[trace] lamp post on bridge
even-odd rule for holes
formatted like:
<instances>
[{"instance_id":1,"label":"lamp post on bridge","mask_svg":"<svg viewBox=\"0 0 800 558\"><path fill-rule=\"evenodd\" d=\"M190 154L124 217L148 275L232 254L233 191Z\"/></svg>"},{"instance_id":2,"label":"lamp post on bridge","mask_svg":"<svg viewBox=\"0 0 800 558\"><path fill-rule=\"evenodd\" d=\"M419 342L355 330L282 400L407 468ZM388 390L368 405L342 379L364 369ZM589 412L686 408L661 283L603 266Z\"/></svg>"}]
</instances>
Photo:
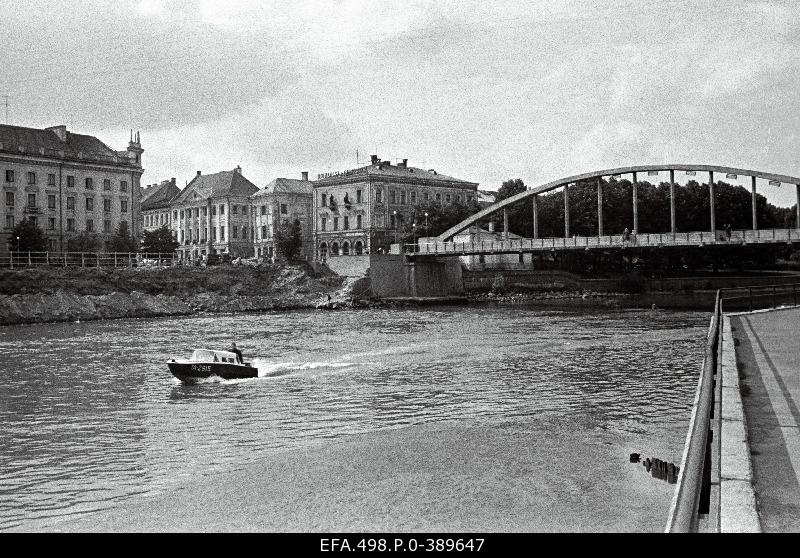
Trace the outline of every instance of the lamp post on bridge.
<instances>
[{"instance_id":1,"label":"lamp post on bridge","mask_svg":"<svg viewBox=\"0 0 800 558\"><path fill-rule=\"evenodd\" d=\"M414 252L417 252L416 247L417 243L416 236L416 222L413 222L412 225L413 234L412 235L414 247L413 248Z\"/></svg>"},{"instance_id":2,"label":"lamp post on bridge","mask_svg":"<svg viewBox=\"0 0 800 558\"><path fill-rule=\"evenodd\" d=\"M393 213L394 218L395 238L395 244L398 244L398 250L401 250L400 249L398 241L398 227L399 223L396 210L394 210Z\"/></svg>"}]
</instances>

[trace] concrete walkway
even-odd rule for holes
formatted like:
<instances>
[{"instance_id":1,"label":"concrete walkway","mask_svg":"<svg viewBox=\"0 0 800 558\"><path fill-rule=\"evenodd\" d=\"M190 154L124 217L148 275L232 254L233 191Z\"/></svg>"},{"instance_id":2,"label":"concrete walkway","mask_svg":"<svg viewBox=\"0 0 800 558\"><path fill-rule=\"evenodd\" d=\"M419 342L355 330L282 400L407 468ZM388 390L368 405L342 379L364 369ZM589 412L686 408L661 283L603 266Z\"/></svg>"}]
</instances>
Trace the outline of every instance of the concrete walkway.
<instances>
[{"instance_id":1,"label":"concrete walkway","mask_svg":"<svg viewBox=\"0 0 800 558\"><path fill-rule=\"evenodd\" d=\"M753 470L754 484L759 517L764 532L800 532L800 410L800 309L794 308L735 315L731 316L744 405Z\"/></svg>"}]
</instances>

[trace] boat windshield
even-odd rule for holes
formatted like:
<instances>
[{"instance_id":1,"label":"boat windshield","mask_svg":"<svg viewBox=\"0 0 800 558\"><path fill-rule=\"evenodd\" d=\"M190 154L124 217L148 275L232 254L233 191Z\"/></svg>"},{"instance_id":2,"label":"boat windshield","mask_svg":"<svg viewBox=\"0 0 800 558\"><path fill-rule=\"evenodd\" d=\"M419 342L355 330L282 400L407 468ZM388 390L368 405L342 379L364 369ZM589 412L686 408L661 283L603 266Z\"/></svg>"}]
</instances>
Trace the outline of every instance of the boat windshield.
<instances>
[{"instance_id":1,"label":"boat windshield","mask_svg":"<svg viewBox=\"0 0 800 558\"><path fill-rule=\"evenodd\" d=\"M193 352L192 359L193 361L206 362L213 362L215 359L215 352L211 350L205 349L198 349Z\"/></svg>"}]
</instances>

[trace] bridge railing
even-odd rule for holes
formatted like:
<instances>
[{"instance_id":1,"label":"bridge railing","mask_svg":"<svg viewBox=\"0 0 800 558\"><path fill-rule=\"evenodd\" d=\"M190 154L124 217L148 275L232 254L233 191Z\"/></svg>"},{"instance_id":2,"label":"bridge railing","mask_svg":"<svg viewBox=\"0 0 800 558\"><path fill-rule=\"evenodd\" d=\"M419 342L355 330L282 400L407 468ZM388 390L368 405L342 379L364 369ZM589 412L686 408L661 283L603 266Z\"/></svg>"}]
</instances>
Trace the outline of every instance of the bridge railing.
<instances>
[{"instance_id":1,"label":"bridge railing","mask_svg":"<svg viewBox=\"0 0 800 558\"><path fill-rule=\"evenodd\" d=\"M800 282L721 289L717 291L714 310L706 339L704 359L696 392L676 488L668 515L666 532L691 532L697 530L700 514L708 514L712 506L711 497L711 482L713 425L718 437L721 429L719 425L720 417L715 417L715 383L721 382L718 374L722 331L721 322L724 307L730 310L753 310L757 308L775 308L782 304L797 306L800 292Z\"/></svg>"},{"instance_id":2,"label":"bridge railing","mask_svg":"<svg viewBox=\"0 0 800 558\"><path fill-rule=\"evenodd\" d=\"M724 230L665 233L648 233L630 234L627 239L621 235L553 237L535 239L529 238L502 240L480 240L437 242L403 245L402 252L409 254L428 254L435 255L502 252L533 250L564 249L606 247L632 247L680 245L763 243L800 241L800 229L761 229L757 230L732 230L730 236Z\"/></svg>"},{"instance_id":3,"label":"bridge railing","mask_svg":"<svg viewBox=\"0 0 800 558\"><path fill-rule=\"evenodd\" d=\"M151 265L168 266L174 265L177 261L175 253L95 252L41 252L14 251L0 254L0 269L17 269L27 267L103 267L135 267Z\"/></svg>"}]
</instances>

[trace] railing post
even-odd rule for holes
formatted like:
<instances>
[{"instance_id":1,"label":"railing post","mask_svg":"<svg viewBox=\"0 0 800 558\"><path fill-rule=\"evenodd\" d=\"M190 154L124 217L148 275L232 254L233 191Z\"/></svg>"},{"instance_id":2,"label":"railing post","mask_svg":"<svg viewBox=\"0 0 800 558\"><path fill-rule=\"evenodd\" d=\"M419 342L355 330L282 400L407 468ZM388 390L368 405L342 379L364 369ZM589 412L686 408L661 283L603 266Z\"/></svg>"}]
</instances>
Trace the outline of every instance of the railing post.
<instances>
[{"instance_id":1,"label":"railing post","mask_svg":"<svg viewBox=\"0 0 800 558\"><path fill-rule=\"evenodd\" d=\"M117 254L118 253L114 252L114 267L116 270L117 266Z\"/></svg>"},{"instance_id":2,"label":"railing post","mask_svg":"<svg viewBox=\"0 0 800 558\"><path fill-rule=\"evenodd\" d=\"M772 307L775 308L777 307L776 300L776 287L777 286L773 285L772 292Z\"/></svg>"},{"instance_id":3,"label":"railing post","mask_svg":"<svg viewBox=\"0 0 800 558\"><path fill-rule=\"evenodd\" d=\"M128 267L131 268L132 268L132 259L130 251L128 254Z\"/></svg>"},{"instance_id":4,"label":"railing post","mask_svg":"<svg viewBox=\"0 0 800 558\"><path fill-rule=\"evenodd\" d=\"M797 297L796 284L793 284L793 297L794 305L797 306Z\"/></svg>"},{"instance_id":5,"label":"railing post","mask_svg":"<svg viewBox=\"0 0 800 558\"><path fill-rule=\"evenodd\" d=\"M100 252L96 253L96 267L99 268L101 267L100 262Z\"/></svg>"},{"instance_id":6,"label":"railing post","mask_svg":"<svg viewBox=\"0 0 800 558\"><path fill-rule=\"evenodd\" d=\"M85 253L81 252L81 266L82 268L85 267L85 259L84 254Z\"/></svg>"},{"instance_id":7,"label":"railing post","mask_svg":"<svg viewBox=\"0 0 800 558\"><path fill-rule=\"evenodd\" d=\"M28 266L32 266L31 253L29 250L28 253Z\"/></svg>"},{"instance_id":8,"label":"railing post","mask_svg":"<svg viewBox=\"0 0 800 558\"><path fill-rule=\"evenodd\" d=\"M46 260L46 264L49 268L49 251L47 252L45 252Z\"/></svg>"},{"instance_id":9,"label":"railing post","mask_svg":"<svg viewBox=\"0 0 800 558\"><path fill-rule=\"evenodd\" d=\"M68 264L67 259L67 252L63 253L64 259L64 267L66 268Z\"/></svg>"},{"instance_id":10,"label":"railing post","mask_svg":"<svg viewBox=\"0 0 800 558\"><path fill-rule=\"evenodd\" d=\"M752 312L753 310L753 298L752 287L749 287L749 311Z\"/></svg>"}]
</instances>

